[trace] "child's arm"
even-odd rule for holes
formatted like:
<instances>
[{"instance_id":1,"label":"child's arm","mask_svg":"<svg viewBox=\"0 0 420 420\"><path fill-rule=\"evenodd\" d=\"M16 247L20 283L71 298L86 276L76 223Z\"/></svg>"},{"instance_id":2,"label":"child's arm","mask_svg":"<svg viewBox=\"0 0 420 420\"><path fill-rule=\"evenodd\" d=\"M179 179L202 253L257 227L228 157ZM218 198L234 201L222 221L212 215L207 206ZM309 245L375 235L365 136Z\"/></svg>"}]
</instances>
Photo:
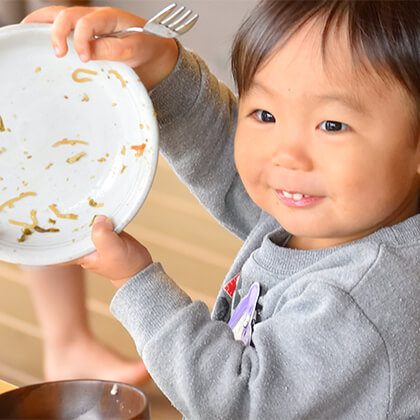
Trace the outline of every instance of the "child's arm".
<instances>
[{"instance_id":1,"label":"child's arm","mask_svg":"<svg viewBox=\"0 0 420 420\"><path fill-rule=\"evenodd\" d=\"M64 56L67 51L66 37L74 30L74 45L82 60L97 59L120 60L134 68L147 88L151 89L151 97L157 113L160 127L160 144L162 153L168 160L184 183L189 187L203 205L225 226L244 240L260 216L260 210L248 196L237 173L233 156L233 146L236 123L237 102L232 92L212 75L203 61L196 55L184 49L174 41L148 35L140 34L120 39L92 39L93 35L115 30L130 26L144 24L144 19L123 11L111 8L65 8L57 6L38 10L25 18L24 22L53 22L52 42L58 56Z\"/></svg>"},{"instance_id":2,"label":"child's arm","mask_svg":"<svg viewBox=\"0 0 420 420\"><path fill-rule=\"evenodd\" d=\"M166 158L182 181L186 184L198 199L216 219L242 239L246 238L262 213L251 199L246 191L238 174L234 160L234 142L237 118L237 99L229 89L213 75L200 57L180 46L180 56L174 71L150 93L157 113L162 141L160 145L162 155Z\"/></svg>"}]
</instances>

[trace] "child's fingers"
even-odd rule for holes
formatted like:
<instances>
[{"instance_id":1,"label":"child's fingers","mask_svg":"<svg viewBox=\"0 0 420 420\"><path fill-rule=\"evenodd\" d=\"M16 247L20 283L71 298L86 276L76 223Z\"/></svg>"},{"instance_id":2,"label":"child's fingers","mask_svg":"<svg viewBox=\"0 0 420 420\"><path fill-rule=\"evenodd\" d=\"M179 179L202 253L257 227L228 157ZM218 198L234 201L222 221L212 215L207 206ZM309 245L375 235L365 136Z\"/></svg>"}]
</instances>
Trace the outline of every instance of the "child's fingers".
<instances>
[{"instance_id":1,"label":"child's fingers","mask_svg":"<svg viewBox=\"0 0 420 420\"><path fill-rule=\"evenodd\" d=\"M131 13L108 7L71 7L53 6L35 11L26 17L24 22L53 22L51 38L53 47L57 56L62 57L67 54L68 49L67 38L73 30L74 47L82 62L93 60L103 60L120 61L134 68L142 68L143 75L142 79L145 84L152 86L167 76L169 67L167 64L169 56L167 52L177 50L176 44L171 40L165 40L148 35L140 34L134 35L121 39L107 38L95 40L93 36L115 31L132 26L144 26L145 20ZM157 74L155 70L155 56L165 65L158 67ZM146 67L145 63L154 63Z\"/></svg>"},{"instance_id":2,"label":"child's fingers","mask_svg":"<svg viewBox=\"0 0 420 420\"><path fill-rule=\"evenodd\" d=\"M96 254L96 251L94 251L90 253L81 257L65 262L56 264L53 265L59 267L65 266L80 265L82 265L83 266L86 261L90 261L94 258L96 258L97 257L93 255Z\"/></svg>"},{"instance_id":3,"label":"child's fingers","mask_svg":"<svg viewBox=\"0 0 420 420\"><path fill-rule=\"evenodd\" d=\"M77 22L86 15L91 13L97 8L79 7L75 7L67 8L63 6L52 6L40 9L33 12L24 18L22 22L25 23L53 23L51 37L53 47L57 56L60 57L64 56L68 52L67 38L73 29L75 29Z\"/></svg>"},{"instance_id":4,"label":"child's fingers","mask_svg":"<svg viewBox=\"0 0 420 420\"><path fill-rule=\"evenodd\" d=\"M76 260L74 261L78 264L83 268L88 270L92 270L94 271L98 268L99 264L98 264L100 257L97 251L95 251L83 257Z\"/></svg>"},{"instance_id":5,"label":"child's fingers","mask_svg":"<svg viewBox=\"0 0 420 420\"><path fill-rule=\"evenodd\" d=\"M137 55L135 54L138 49L138 37L143 35L135 35L124 38L124 42L121 42L121 39L111 38L107 38L99 39L91 43L91 60L101 60L120 61L130 65L137 64L137 61L141 60L141 54Z\"/></svg>"},{"instance_id":6,"label":"child's fingers","mask_svg":"<svg viewBox=\"0 0 420 420\"><path fill-rule=\"evenodd\" d=\"M125 56L120 50L126 50L125 45L127 44L126 40L110 39L103 39L92 42L94 36L116 31L123 28L136 25L138 26L144 23L143 19L133 15L110 8L96 8L91 13L84 16L77 23L74 29L74 46L83 62L89 59L99 59L124 61Z\"/></svg>"},{"instance_id":7,"label":"child's fingers","mask_svg":"<svg viewBox=\"0 0 420 420\"><path fill-rule=\"evenodd\" d=\"M70 8L62 8L57 14L53 23L51 39L55 52L58 57L62 57L66 54L68 49L67 42L67 38L73 29L74 30L80 20L85 16L89 14L94 10L93 8L77 7ZM86 52L87 56L89 56L89 51Z\"/></svg>"},{"instance_id":8,"label":"child's fingers","mask_svg":"<svg viewBox=\"0 0 420 420\"><path fill-rule=\"evenodd\" d=\"M96 217L92 229L91 235L92 241L94 244L98 254L103 258L107 259L107 256L113 257L116 254L120 253L122 248L126 248L124 242L114 230L111 220L104 216L100 215Z\"/></svg>"}]
</instances>

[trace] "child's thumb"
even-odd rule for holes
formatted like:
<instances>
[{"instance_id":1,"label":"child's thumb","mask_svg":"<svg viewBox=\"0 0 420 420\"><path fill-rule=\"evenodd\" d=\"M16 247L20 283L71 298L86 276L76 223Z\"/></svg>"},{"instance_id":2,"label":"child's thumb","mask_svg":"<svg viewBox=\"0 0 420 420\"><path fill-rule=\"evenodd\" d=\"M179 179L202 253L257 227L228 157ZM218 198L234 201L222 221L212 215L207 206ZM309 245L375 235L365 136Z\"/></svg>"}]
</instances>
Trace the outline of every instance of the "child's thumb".
<instances>
[{"instance_id":1,"label":"child's thumb","mask_svg":"<svg viewBox=\"0 0 420 420\"><path fill-rule=\"evenodd\" d=\"M93 225L91 234L92 242L94 243L95 247L100 254L105 254L112 249L110 248L117 246L121 246L121 240L119 236L114 231L113 225L111 220L105 216L99 215L95 217Z\"/></svg>"}]
</instances>

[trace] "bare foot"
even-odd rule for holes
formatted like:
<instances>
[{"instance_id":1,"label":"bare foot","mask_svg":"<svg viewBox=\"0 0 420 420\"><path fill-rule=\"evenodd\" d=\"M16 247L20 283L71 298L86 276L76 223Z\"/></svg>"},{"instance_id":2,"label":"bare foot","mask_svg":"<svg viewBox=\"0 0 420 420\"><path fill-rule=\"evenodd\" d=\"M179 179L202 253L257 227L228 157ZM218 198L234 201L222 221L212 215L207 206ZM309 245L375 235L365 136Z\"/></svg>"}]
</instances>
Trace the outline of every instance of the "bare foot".
<instances>
[{"instance_id":1,"label":"bare foot","mask_svg":"<svg viewBox=\"0 0 420 420\"><path fill-rule=\"evenodd\" d=\"M98 379L122 382L134 385L140 385L146 383L150 377L144 365L141 361L133 361L125 359L103 344L91 337L85 337L64 346L45 346L44 355L44 372L45 380L50 381L69 379Z\"/></svg>"}]
</instances>

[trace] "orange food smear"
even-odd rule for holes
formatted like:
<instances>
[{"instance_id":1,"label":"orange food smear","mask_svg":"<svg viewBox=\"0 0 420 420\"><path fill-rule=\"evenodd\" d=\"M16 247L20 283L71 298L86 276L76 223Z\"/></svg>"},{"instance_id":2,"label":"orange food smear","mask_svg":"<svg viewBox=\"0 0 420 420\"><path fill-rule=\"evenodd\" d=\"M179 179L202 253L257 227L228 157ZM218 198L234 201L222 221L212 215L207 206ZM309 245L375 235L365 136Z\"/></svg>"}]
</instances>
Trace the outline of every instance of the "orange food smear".
<instances>
[{"instance_id":1,"label":"orange food smear","mask_svg":"<svg viewBox=\"0 0 420 420\"><path fill-rule=\"evenodd\" d=\"M138 157L142 155L146 146L146 144L141 144L143 145L135 145L131 146L131 149L136 151L136 155L134 156Z\"/></svg>"}]
</instances>

